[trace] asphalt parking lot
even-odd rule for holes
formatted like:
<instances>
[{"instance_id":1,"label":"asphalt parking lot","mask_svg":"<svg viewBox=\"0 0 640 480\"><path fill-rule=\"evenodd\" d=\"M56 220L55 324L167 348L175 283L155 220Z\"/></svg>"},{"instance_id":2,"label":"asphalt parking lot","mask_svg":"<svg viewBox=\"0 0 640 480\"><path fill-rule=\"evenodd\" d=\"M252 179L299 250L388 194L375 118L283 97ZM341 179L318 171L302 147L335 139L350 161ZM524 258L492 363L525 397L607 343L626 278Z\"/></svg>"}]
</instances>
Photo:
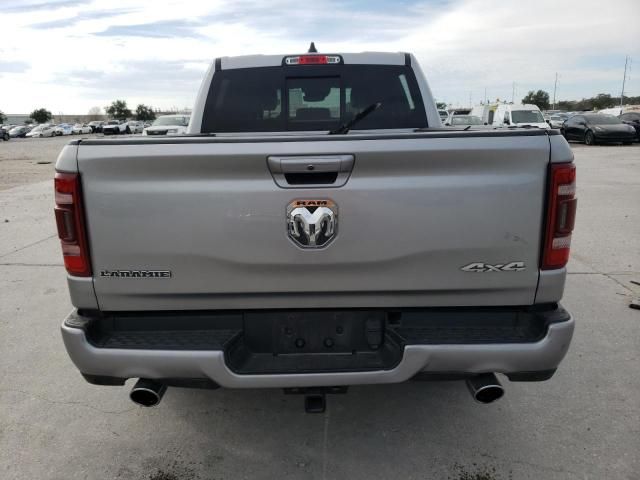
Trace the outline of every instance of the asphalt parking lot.
<instances>
[{"instance_id":1,"label":"asphalt parking lot","mask_svg":"<svg viewBox=\"0 0 640 480\"><path fill-rule=\"evenodd\" d=\"M234 479L450 479L454 480L547 479L638 479L640 472L640 311L628 308L632 298L640 296L640 287L629 281L640 281L640 146L574 146L578 175L578 215L564 304L578 321L570 353L553 379L543 383L505 383L506 396L492 405L474 404L463 382L416 383L351 388L347 395L330 396L326 414L305 415L300 397L283 395L280 390L230 391L169 390L160 406L154 409L137 408L128 399L129 387L94 387L83 381L66 354L57 328L71 308L53 219L52 162L67 138L0 141L0 479L139 479L168 480Z\"/></svg>"}]
</instances>

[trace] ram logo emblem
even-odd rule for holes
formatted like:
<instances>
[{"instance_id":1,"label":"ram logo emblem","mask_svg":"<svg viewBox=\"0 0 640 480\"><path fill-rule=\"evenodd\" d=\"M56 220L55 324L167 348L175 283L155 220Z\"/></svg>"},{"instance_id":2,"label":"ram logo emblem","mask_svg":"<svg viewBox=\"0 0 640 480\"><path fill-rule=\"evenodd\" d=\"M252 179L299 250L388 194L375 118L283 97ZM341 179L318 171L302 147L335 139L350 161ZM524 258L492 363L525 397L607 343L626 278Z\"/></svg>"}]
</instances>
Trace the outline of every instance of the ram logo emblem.
<instances>
[{"instance_id":1,"label":"ram logo emblem","mask_svg":"<svg viewBox=\"0 0 640 480\"><path fill-rule=\"evenodd\" d=\"M330 243L337 233L338 211L337 206L333 201L326 199L298 199L291 202L287 207L286 212L287 230L289 238L300 247L305 248L321 248Z\"/></svg>"}]
</instances>

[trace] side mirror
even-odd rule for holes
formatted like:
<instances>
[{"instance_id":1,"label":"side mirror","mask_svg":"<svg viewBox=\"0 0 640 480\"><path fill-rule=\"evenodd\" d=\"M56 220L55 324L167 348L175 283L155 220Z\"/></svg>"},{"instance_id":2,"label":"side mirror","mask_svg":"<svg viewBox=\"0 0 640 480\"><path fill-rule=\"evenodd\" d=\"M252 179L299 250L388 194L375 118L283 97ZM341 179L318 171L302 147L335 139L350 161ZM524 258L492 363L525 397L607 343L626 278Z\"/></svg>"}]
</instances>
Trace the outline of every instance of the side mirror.
<instances>
[{"instance_id":1,"label":"side mirror","mask_svg":"<svg viewBox=\"0 0 640 480\"><path fill-rule=\"evenodd\" d=\"M584 121L580 121L578 124L581 126L586 126L586 122Z\"/></svg>"},{"instance_id":2,"label":"side mirror","mask_svg":"<svg viewBox=\"0 0 640 480\"><path fill-rule=\"evenodd\" d=\"M446 121L445 126L450 126L450 124L451 123L447 122Z\"/></svg>"},{"instance_id":3,"label":"side mirror","mask_svg":"<svg viewBox=\"0 0 640 480\"><path fill-rule=\"evenodd\" d=\"M504 122L505 125L510 125L510 121L507 119L505 119Z\"/></svg>"}]
</instances>

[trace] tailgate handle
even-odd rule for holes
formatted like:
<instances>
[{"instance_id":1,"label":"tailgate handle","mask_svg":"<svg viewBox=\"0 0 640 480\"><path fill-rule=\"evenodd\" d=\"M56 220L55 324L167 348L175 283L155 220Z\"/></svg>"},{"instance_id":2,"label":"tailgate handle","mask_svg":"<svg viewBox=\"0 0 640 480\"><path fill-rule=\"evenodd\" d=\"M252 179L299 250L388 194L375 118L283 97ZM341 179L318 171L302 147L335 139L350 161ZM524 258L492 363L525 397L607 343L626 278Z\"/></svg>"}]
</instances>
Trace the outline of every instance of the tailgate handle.
<instances>
[{"instance_id":1,"label":"tailgate handle","mask_svg":"<svg viewBox=\"0 0 640 480\"><path fill-rule=\"evenodd\" d=\"M267 160L269 169L277 185L283 188L342 187L347 181L354 167L354 155L329 155L327 156L269 156Z\"/></svg>"}]
</instances>

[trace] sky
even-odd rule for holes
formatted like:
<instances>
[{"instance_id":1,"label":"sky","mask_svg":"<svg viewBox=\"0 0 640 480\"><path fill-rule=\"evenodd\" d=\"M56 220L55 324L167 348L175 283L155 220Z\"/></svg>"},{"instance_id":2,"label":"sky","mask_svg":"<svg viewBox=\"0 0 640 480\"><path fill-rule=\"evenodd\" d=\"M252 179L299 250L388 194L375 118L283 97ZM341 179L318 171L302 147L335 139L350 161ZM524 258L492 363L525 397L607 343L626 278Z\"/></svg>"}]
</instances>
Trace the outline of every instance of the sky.
<instances>
[{"instance_id":1,"label":"sky","mask_svg":"<svg viewBox=\"0 0 640 480\"><path fill-rule=\"evenodd\" d=\"M248 0L157 1L141 0L0 0L0 110L12 114L27 113L44 106L55 114L84 114L94 106L103 107L115 99L125 99L132 108L141 103L165 110L191 107L205 71L215 57L248 54L288 54L305 52L312 40L320 52L402 51L415 53L438 101L460 106L479 103L485 98L505 100L519 100L530 90L544 89L553 96L555 75L558 74L557 99L579 99L601 93L620 94L626 54L632 57L624 94L640 96L640 0L529 0L432 0L428 1L342 0L338 1Z\"/></svg>"}]
</instances>

